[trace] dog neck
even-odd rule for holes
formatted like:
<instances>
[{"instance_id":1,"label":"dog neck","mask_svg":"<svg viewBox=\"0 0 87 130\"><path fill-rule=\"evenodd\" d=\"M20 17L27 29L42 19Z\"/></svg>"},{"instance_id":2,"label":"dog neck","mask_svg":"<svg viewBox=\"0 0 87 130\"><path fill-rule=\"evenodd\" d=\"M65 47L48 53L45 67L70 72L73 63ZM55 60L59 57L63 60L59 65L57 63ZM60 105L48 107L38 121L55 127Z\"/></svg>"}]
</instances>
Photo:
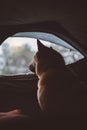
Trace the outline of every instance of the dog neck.
<instances>
[{"instance_id":1,"label":"dog neck","mask_svg":"<svg viewBox=\"0 0 87 130\"><path fill-rule=\"evenodd\" d=\"M58 65L60 66L56 65L51 65L50 67L48 66L43 69L43 71L39 71L36 73L39 79L41 78L43 74L50 73L51 76L51 74L54 75L53 73L60 72L62 69L63 71L66 70L66 66L60 65L62 66Z\"/></svg>"}]
</instances>

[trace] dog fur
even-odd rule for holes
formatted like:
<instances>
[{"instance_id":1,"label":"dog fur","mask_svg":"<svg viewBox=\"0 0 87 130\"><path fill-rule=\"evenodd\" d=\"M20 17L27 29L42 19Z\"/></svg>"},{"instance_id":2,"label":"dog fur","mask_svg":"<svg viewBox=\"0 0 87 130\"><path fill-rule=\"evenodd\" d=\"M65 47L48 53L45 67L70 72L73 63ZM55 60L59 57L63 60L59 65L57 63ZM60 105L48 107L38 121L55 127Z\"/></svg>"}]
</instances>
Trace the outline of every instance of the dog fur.
<instances>
[{"instance_id":1,"label":"dog fur","mask_svg":"<svg viewBox=\"0 0 87 130\"><path fill-rule=\"evenodd\" d=\"M76 78L68 69L65 65L65 63L63 57L57 52L51 48L49 48L45 46L38 40L37 43L38 48L38 52L35 54L34 58L34 62L31 66L30 64L30 69L35 68L35 72L39 79L38 84L37 96L40 107L42 111L43 112L49 115L79 115L80 113L80 105L78 102L77 94L80 90L81 86Z\"/></svg>"}]
</instances>

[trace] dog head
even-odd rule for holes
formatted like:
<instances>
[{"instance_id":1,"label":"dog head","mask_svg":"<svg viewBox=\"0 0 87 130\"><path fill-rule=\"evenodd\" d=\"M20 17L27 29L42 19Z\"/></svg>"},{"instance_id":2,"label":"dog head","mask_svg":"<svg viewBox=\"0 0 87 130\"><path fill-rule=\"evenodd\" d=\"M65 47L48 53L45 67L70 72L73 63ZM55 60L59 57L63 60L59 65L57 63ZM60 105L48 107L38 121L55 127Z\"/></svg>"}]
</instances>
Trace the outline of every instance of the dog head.
<instances>
[{"instance_id":1,"label":"dog head","mask_svg":"<svg viewBox=\"0 0 87 130\"><path fill-rule=\"evenodd\" d=\"M52 49L52 47L49 48L45 46L38 40L37 39L37 44L38 50L34 57L34 61L32 63L29 67L30 70L34 72L39 76L44 72L51 68L56 68L54 67L58 68L61 68L65 66L65 62L64 62L63 58L59 53Z\"/></svg>"}]
</instances>

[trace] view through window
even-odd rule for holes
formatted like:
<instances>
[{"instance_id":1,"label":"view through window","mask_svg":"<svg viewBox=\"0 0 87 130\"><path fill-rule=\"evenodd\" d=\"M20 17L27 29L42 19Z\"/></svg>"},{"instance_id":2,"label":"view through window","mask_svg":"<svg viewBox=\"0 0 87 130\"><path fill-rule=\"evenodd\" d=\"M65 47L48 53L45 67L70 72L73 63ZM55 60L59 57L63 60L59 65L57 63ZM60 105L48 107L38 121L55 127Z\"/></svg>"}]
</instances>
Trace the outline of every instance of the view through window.
<instances>
[{"instance_id":1,"label":"view through window","mask_svg":"<svg viewBox=\"0 0 87 130\"><path fill-rule=\"evenodd\" d=\"M34 55L37 50L37 39L33 38L19 37L10 37L8 38L1 44L0 49L0 75L7 75L5 74L9 75L14 74L12 75L17 74L25 74L30 72L29 68L28 67L29 64L32 60ZM85 57L79 52L78 51L63 47L64 46L57 45L47 41L41 40L41 42L45 45L49 47L52 46L52 48L56 50L61 53L64 58L66 65L69 64L73 63Z\"/></svg>"}]
</instances>

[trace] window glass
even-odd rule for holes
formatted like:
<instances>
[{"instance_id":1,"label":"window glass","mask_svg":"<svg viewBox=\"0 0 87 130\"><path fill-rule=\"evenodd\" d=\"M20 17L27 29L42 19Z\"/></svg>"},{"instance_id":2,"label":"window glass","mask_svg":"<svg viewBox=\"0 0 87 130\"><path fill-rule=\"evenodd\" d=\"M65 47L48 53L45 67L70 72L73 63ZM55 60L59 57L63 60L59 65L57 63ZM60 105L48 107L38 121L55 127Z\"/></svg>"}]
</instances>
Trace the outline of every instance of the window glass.
<instances>
[{"instance_id":1,"label":"window glass","mask_svg":"<svg viewBox=\"0 0 87 130\"><path fill-rule=\"evenodd\" d=\"M10 37L8 38L1 44L0 49L0 75L4 75L9 74L7 75L16 74L25 74L30 72L30 70L28 68L29 63L32 61L33 57L37 50L37 39L35 38L18 37L17 37ZM43 44L49 47L52 46L52 48L59 52L60 53L61 53L64 58L66 65L69 64L73 63L85 57L79 52L75 49L73 49L67 48L61 45L57 45L51 42L43 40L40 40Z\"/></svg>"},{"instance_id":2,"label":"window glass","mask_svg":"<svg viewBox=\"0 0 87 130\"><path fill-rule=\"evenodd\" d=\"M84 57L80 52L75 49L66 48L66 47L59 45L54 44L49 42L43 41L41 39L41 42L45 45L49 47L51 47L62 55L64 59L66 65L73 63L80 60L84 58Z\"/></svg>"}]
</instances>

